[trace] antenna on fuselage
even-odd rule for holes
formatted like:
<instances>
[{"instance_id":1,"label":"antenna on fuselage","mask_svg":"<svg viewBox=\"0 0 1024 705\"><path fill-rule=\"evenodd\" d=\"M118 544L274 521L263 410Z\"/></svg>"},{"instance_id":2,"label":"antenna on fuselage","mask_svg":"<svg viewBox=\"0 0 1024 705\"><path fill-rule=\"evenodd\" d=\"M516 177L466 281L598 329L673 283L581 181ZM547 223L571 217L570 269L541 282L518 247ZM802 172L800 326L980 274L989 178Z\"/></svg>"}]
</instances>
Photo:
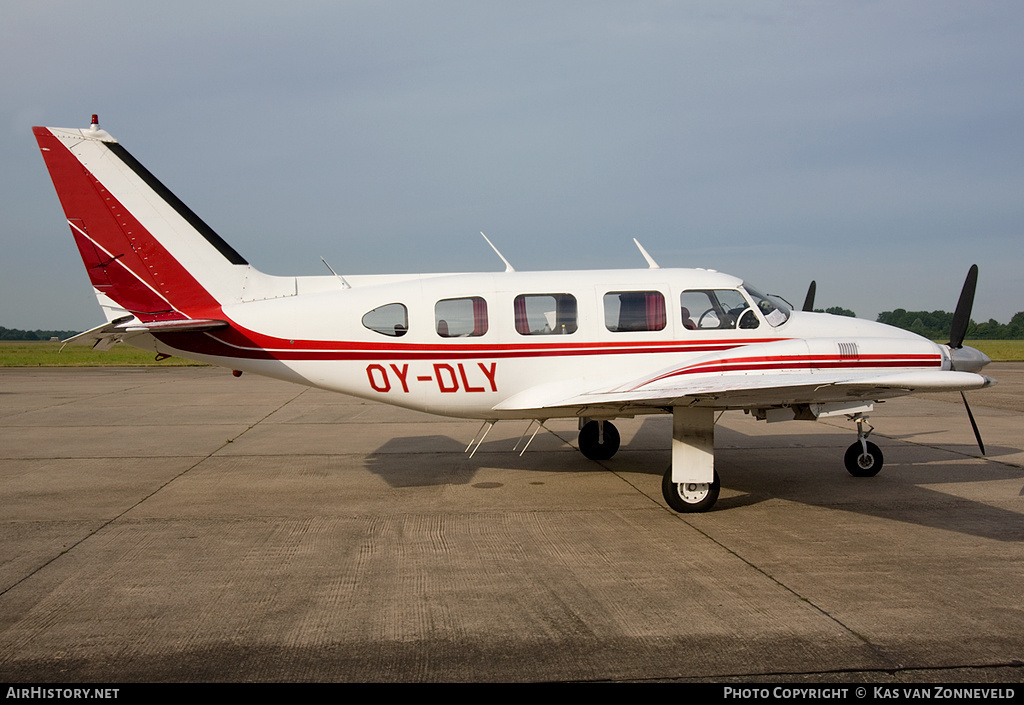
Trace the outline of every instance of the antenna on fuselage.
<instances>
[{"instance_id":1,"label":"antenna on fuselage","mask_svg":"<svg viewBox=\"0 0 1024 705\"><path fill-rule=\"evenodd\" d=\"M321 257L322 261L325 265L331 272L331 273L341 281L343 288L348 289L352 286L346 281L344 277L338 274L327 262L325 258Z\"/></svg>"},{"instance_id":2,"label":"antenna on fuselage","mask_svg":"<svg viewBox=\"0 0 1024 705\"><path fill-rule=\"evenodd\" d=\"M487 237L483 232L480 232L481 235L499 257L503 261L506 266L505 272L513 272L515 271L511 264L507 260Z\"/></svg>"},{"instance_id":3,"label":"antenna on fuselage","mask_svg":"<svg viewBox=\"0 0 1024 705\"><path fill-rule=\"evenodd\" d=\"M639 242L635 237L633 240L640 252L647 262L650 269L660 269L660 267Z\"/></svg>"}]
</instances>

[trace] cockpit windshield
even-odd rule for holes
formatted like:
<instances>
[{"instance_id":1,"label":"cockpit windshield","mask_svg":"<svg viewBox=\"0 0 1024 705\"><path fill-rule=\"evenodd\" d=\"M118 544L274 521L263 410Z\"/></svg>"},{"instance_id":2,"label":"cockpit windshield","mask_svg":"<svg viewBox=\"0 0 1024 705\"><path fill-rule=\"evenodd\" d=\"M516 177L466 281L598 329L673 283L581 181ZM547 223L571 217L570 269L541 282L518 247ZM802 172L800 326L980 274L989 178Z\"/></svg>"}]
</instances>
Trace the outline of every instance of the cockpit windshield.
<instances>
[{"instance_id":1,"label":"cockpit windshield","mask_svg":"<svg viewBox=\"0 0 1024 705\"><path fill-rule=\"evenodd\" d=\"M758 290L752 287L748 284L744 283L743 287L756 304L767 322L774 327L778 327L788 321L791 311L790 306L777 296L761 294Z\"/></svg>"}]
</instances>

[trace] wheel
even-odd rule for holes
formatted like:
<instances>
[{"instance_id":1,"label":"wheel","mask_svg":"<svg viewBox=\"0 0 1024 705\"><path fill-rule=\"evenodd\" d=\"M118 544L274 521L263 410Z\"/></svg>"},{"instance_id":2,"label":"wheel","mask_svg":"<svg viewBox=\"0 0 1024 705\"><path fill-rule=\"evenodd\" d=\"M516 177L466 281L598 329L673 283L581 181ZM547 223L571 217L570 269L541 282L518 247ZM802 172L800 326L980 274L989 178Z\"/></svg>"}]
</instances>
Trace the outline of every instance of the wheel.
<instances>
[{"instance_id":1,"label":"wheel","mask_svg":"<svg viewBox=\"0 0 1024 705\"><path fill-rule=\"evenodd\" d=\"M859 440L850 446L845 454L844 460L846 468L850 474L856 477L873 477L883 468L883 455L878 446L871 442L866 442L868 453L864 454Z\"/></svg>"},{"instance_id":2,"label":"wheel","mask_svg":"<svg viewBox=\"0 0 1024 705\"><path fill-rule=\"evenodd\" d=\"M711 509L717 501L720 491L720 480L716 470L714 474L712 483L676 483L672 481L672 470L670 466L664 475L662 484L663 496L670 507L674 510L681 513L696 513L705 512Z\"/></svg>"},{"instance_id":3,"label":"wheel","mask_svg":"<svg viewBox=\"0 0 1024 705\"><path fill-rule=\"evenodd\" d=\"M578 442L580 451L590 460L608 460L618 451L620 444L620 437L618 431L612 423L607 421L588 421L579 432ZM603 424L603 443L599 442L600 432L599 424Z\"/></svg>"}]
</instances>

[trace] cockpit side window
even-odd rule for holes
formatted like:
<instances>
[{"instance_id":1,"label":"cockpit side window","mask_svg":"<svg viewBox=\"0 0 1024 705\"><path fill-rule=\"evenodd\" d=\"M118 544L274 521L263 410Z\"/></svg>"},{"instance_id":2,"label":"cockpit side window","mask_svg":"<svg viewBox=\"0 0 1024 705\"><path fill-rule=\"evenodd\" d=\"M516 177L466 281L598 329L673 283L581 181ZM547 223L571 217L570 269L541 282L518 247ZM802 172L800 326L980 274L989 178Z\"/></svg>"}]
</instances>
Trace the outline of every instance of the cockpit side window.
<instances>
[{"instance_id":1,"label":"cockpit side window","mask_svg":"<svg viewBox=\"0 0 1024 705\"><path fill-rule=\"evenodd\" d=\"M691 330L738 329L756 329L761 322L751 309L746 299L740 291L729 289L706 290L689 290L682 292L680 299L681 315L684 328Z\"/></svg>"},{"instance_id":2,"label":"cockpit side window","mask_svg":"<svg viewBox=\"0 0 1024 705\"><path fill-rule=\"evenodd\" d=\"M406 305L399 303L391 303L374 309L364 314L361 320L363 326L377 333L394 337L404 336L408 330L408 317Z\"/></svg>"}]
</instances>

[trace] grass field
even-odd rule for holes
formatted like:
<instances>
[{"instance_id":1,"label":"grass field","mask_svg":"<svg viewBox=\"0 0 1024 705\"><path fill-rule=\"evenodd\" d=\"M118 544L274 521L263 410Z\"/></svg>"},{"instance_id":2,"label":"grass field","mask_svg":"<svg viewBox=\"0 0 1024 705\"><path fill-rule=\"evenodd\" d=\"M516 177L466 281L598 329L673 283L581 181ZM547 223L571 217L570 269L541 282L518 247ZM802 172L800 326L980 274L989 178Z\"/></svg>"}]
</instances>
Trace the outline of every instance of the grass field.
<instances>
[{"instance_id":1,"label":"grass field","mask_svg":"<svg viewBox=\"0 0 1024 705\"><path fill-rule=\"evenodd\" d=\"M118 345L108 352L97 352L84 345L67 345L61 351L61 344L56 342L22 342L0 341L0 367L121 367L152 366L203 366L202 364L175 357L157 362L153 353L140 350L124 345ZM977 348L995 361L1024 361L1024 340L977 340L964 342L968 345Z\"/></svg>"},{"instance_id":2,"label":"grass field","mask_svg":"<svg viewBox=\"0 0 1024 705\"><path fill-rule=\"evenodd\" d=\"M1024 361L1024 340L966 340L965 345L976 348L987 355L994 361Z\"/></svg>"},{"instance_id":3,"label":"grass field","mask_svg":"<svg viewBox=\"0 0 1024 705\"><path fill-rule=\"evenodd\" d=\"M30 342L0 341L0 367L130 367L153 366L203 366L202 364L174 357L157 362L154 353L141 350L125 345L118 345L106 352L96 351L86 345L69 345L62 347L60 342Z\"/></svg>"}]
</instances>

